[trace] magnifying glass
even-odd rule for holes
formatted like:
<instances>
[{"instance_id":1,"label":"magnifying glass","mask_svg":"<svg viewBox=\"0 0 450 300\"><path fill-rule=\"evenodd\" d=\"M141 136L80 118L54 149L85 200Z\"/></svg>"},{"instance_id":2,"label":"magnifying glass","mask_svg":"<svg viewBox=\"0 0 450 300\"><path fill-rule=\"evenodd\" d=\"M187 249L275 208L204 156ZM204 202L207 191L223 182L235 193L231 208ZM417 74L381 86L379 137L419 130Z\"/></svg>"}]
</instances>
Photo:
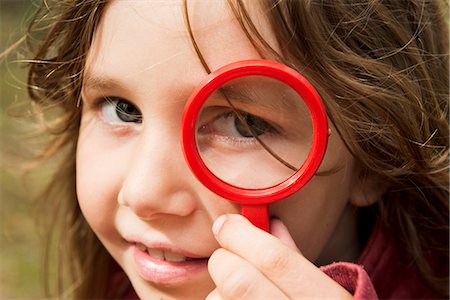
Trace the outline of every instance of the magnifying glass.
<instances>
[{"instance_id":1,"label":"magnifying glass","mask_svg":"<svg viewBox=\"0 0 450 300\"><path fill-rule=\"evenodd\" d=\"M241 205L241 213L255 225L264 230L269 231L268 204L283 199L296 192L308 182L315 173L321 162L327 146L328 130L326 111L319 95L312 85L299 73L283 64L271 61L258 59L234 62L218 69L210 74L197 86L188 100L183 112L181 131L182 146L185 158L191 170L201 183L216 194Z\"/></svg>"}]
</instances>

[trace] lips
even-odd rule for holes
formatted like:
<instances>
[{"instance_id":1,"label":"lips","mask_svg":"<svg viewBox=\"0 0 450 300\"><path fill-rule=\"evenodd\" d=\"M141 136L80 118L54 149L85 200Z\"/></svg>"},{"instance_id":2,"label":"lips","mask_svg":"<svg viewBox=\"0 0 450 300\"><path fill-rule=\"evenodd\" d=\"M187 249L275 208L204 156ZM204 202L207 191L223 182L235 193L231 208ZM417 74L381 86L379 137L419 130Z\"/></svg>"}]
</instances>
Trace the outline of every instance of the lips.
<instances>
[{"instance_id":1,"label":"lips","mask_svg":"<svg viewBox=\"0 0 450 300\"><path fill-rule=\"evenodd\" d=\"M208 257L201 258L197 257L192 257L185 253L179 253L182 251L173 250L169 248L156 248L148 247L141 243L137 242L132 246L133 250L134 260L137 271L142 278L147 281L159 284L168 285L172 285L189 281L192 278L203 272L207 272L207 265Z\"/></svg>"},{"instance_id":2,"label":"lips","mask_svg":"<svg viewBox=\"0 0 450 300\"><path fill-rule=\"evenodd\" d=\"M196 260L207 259L205 258L194 258L185 256L178 253L173 252L166 250L151 248L147 248L144 244L140 243L136 243L136 247L143 252L147 252L151 257L159 261L174 262L182 262Z\"/></svg>"}]
</instances>

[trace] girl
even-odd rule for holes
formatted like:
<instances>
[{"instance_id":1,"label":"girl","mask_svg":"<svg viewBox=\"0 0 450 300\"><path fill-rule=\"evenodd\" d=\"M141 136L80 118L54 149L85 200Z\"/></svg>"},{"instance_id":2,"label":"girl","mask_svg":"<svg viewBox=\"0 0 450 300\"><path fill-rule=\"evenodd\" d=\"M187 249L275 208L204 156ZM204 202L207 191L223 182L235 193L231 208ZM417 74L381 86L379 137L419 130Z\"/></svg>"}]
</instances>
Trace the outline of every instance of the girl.
<instances>
[{"instance_id":1,"label":"girl","mask_svg":"<svg viewBox=\"0 0 450 300\"><path fill-rule=\"evenodd\" d=\"M44 1L30 27L28 41L35 54L29 69L29 93L43 115L52 138L41 157L42 161L60 152L64 155L44 201L58 231L60 271L58 295L79 298L210 299L307 298L369 299L382 298L448 298L448 7L441 1L410 0L310 1L221 1L140 1ZM179 125L184 104L195 86L211 71L232 62L258 58L277 61L292 67L305 76L319 92L326 106L331 130L328 147L318 172L304 188L287 198L270 205L270 234L260 230L238 214L238 206L212 193L196 180L184 161L179 142ZM230 131L235 123L225 122L212 125Z\"/></svg>"}]
</instances>

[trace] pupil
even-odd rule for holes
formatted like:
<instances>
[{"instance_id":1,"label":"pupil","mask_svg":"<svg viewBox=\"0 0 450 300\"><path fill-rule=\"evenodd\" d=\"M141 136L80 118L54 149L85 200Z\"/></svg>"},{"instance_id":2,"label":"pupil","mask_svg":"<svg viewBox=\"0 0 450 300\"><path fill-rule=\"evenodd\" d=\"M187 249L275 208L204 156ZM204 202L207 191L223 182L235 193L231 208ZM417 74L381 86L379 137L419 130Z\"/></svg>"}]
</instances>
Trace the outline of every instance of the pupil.
<instances>
[{"instance_id":1,"label":"pupil","mask_svg":"<svg viewBox=\"0 0 450 300\"><path fill-rule=\"evenodd\" d=\"M119 101L116 108L117 114L120 119L125 122L140 122L141 120L141 114L139 110L134 106L128 103L123 101Z\"/></svg>"},{"instance_id":2,"label":"pupil","mask_svg":"<svg viewBox=\"0 0 450 300\"><path fill-rule=\"evenodd\" d=\"M235 122L236 129L239 133L241 135L244 137L248 138L256 136L258 136L264 133L269 129L269 125L264 121L254 116L249 114L245 114L241 113L242 118L244 119L246 124L243 124L239 118L237 117L236 116L234 124ZM253 133L249 130L250 128L253 132Z\"/></svg>"}]
</instances>

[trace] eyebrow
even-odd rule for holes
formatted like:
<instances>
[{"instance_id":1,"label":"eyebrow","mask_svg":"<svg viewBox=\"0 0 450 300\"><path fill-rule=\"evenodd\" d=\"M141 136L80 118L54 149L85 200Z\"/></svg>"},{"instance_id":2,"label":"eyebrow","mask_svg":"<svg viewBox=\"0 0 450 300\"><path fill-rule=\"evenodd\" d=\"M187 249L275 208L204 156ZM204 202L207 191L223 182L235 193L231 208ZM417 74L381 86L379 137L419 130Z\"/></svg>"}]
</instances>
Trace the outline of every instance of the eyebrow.
<instances>
[{"instance_id":1,"label":"eyebrow","mask_svg":"<svg viewBox=\"0 0 450 300\"><path fill-rule=\"evenodd\" d=\"M233 102L238 102L244 104L252 105L256 104L261 107L268 110L274 110L295 111L299 113L298 109L301 108L301 112L305 113L309 113L309 111L304 111L306 104L300 95L294 91L294 95L299 98L294 100L289 95L288 90L293 89L286 85L280 94L274 95L278 97L274 99L273 95L267 98L259 93L260 91L254 89L245 84L238 88L232 88L225 85L216 90L220 94ZM83 91L105 91L122 89L124 88L123 83L116 79L107 75L99 75L94 73L85 75L83 82ZM273 99L277 101L266 101L269 99ZM300 105L297 101L300 101Z\"/></svg>"},{"instance_id":2,"label":"eyebrow","mask_svg":"<svg viewBox=\"0 0 450 300\"><path fill-rule=\"evenodd\" d=\"M306 104L298 93L295 92L294 95L299 99L293 99L286 92L288 88L286 85L286 90L282 93L275 95L271 95L267 97L263 95L260 95L259 91L246 87L235 89L224 86L219 89L221 94L230 101L243 103L244 104L257 104L262 107L269 110L279 110L281 109L289 111L298 111L298 107L306 108ZM276 101L267 101L270 99ZM260 99L261 101L257 100Z\"/></svg>"},{"instance_id":3,"label":"eyebrow","mask_svg":"<svg viewBox=\"0 0 450 300\"><path fill-rule=\"evenodd\" d=\"M107 76L91 75L89 74L84 77L83 84L83 89L86 90L103 90L118 89L122 87L122 84L117 80L111 77Z\"/></svg>"}]
</instances>

